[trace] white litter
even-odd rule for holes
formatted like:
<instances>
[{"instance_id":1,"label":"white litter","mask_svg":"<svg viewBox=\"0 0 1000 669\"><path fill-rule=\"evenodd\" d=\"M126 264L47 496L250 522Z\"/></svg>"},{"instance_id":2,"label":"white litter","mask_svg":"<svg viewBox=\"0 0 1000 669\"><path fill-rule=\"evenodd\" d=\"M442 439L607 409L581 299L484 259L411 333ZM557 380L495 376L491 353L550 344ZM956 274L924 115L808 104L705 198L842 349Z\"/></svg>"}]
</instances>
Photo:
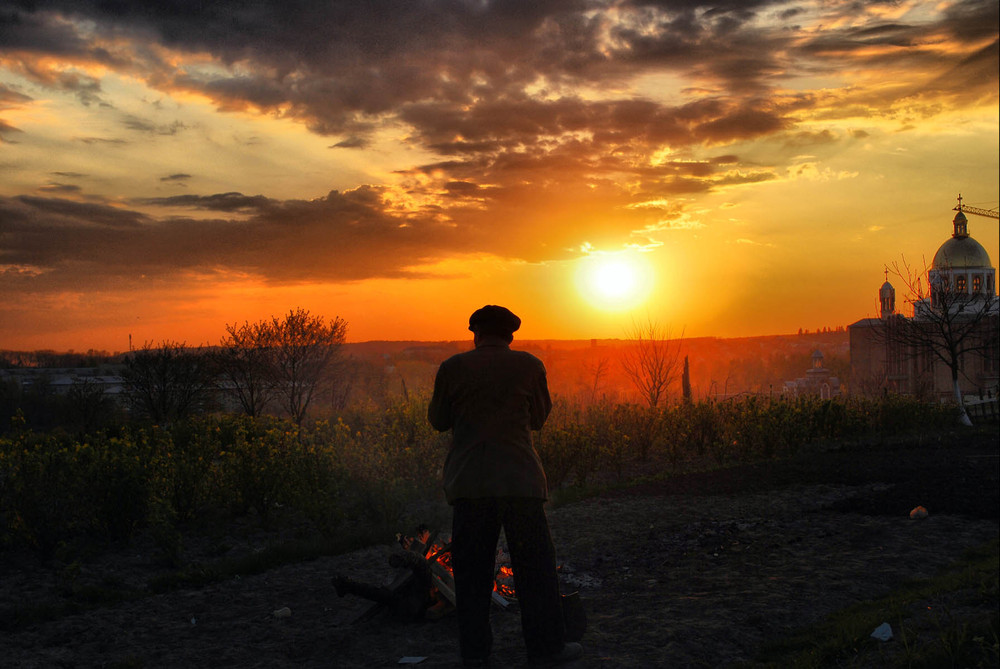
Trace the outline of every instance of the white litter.
<instances>
[{"instance_id":1,"label":"white litter","mask_svg":"<svg viewBox=\"0 0 1000 669\"><path fill-rule=\"evenodd\" d=\"M871 635L871 637L881 641L890 641L893 637L892 627L887 623L883 623L875 629Z\"/></svg>"},{"instance_id":2,"label":"white litter","mask_svg":"<svg viewBox=\"0 0 1000 669\"><path fill-rule=\"evenodd\" d=\"M283 608L278 609L273 612L273 616L276 618L287 618L291 616L291 612L290 608L286 607L281 607Z\"/></svg>"},{"instance_id":3,"label":"white litter","mask_svg":"<svg viewBox=\"0 0 1000 669\"><path fill-rule=\"evenodd\" d=\"M428 658L426 657L406 656L401 658L398 662L398 664L416 664L421 663Z\"/></svg>"}]
</instances>

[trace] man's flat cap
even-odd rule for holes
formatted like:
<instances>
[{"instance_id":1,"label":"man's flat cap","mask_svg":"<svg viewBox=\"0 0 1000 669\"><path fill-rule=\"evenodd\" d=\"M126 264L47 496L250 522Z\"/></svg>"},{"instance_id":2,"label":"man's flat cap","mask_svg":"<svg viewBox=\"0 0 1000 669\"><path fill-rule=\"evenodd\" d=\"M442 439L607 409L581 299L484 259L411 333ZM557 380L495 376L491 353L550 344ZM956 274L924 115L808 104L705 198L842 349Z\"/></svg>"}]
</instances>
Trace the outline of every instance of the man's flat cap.
<instances>
[{"instance_id":1,"label":"man's flat cap","mask_svg":"<svg viewBox=\"0 0 1000 669\"><path fill-rule=\"evenodd\" d=\"M520 318L504 307L495 305L487 305L471 314L469 321L469 331L478 331L486 333L500 333L511 334L519 329L521 322Z\"/></svg>"}]
</instances>

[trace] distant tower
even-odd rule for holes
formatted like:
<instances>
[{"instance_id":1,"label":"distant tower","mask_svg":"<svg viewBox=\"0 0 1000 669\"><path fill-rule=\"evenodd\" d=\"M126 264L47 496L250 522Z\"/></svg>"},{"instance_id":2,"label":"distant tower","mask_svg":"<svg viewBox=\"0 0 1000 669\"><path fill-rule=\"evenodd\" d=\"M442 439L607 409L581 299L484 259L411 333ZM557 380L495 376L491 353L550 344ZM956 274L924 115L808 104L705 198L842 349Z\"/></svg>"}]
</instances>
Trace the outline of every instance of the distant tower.
<instances>
[{"instance_id":1,"label":"distant tower","mask_svg":"<svg viewBox=\"0 0 1000 669\"><path fill-rule=\"evenodd\" d=\"M963 213L960 208L953 220L953 238L965 238L969 236L968 229L968 220L964 213ZM960 205L961 207L961 197L959 197Z\"/></svg>"},{"instance_id":2,"label":"distant tower","mask_svg":"<svg viewBox=\"0 0 1000 669\"><path fill-rule=\"evenodd\" d=\"M879 291L880 313L880 317L884 320L890 318L895 312L895 290L891 283L888 282L888 271L886 268L885 273L886 279Z\"/></svg>"}]
</instances>

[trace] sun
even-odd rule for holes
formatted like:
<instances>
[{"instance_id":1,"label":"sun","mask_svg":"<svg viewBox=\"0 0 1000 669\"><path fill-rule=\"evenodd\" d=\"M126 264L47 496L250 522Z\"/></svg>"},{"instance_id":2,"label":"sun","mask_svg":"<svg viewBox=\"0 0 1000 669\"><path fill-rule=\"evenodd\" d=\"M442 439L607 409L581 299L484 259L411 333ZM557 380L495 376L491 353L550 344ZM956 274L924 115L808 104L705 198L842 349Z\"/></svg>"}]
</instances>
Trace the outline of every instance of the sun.
<instances>
[{"instance_id":1,"label":"sun","mask_svg":"<svg viewBox=\"0 0 1000 669\"><path fill-rule=\"evenodd\" d=\"M612 300L628 297L634 292L638 282L637 272L632 266L621 260L606 260L599 264L593 271L591 282L595 292L604 298Z\"/></svg>"},{"instance_id":2,"label":"sun","mask_svg":"<svg viewBox=\"0 0 1000 669\"><path fill-rule=\"evenodd\" d=\"M593 306L605 310L624 310L633 309L641 305L648 298L652 285L652 273L646 260L636 253L632 254L593 254L582 260L577 277L578 290Z\"/></svg>"}]
</instances>

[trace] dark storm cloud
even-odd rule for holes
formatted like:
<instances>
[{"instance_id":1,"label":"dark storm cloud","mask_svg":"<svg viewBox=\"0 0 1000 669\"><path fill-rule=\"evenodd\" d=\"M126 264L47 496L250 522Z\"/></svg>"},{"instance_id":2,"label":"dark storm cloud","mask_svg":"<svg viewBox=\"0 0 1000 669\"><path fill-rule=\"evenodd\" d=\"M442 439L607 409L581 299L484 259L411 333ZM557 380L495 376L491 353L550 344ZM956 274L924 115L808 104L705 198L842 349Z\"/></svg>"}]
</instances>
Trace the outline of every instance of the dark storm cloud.
<instances>
[{"instance_id":1,"label":"dark storm cloud","mask_svg":"<svg viewBox=\"0 0 1000 669\"><path fill-rule=\"evenodd\" d=\"M763 30L750 25L756 16L751 5L735 7L716 7L698 14L693 10L707 8L703 3L660 3L662 12L647 12L638 16L639 20L612 27L615 45L614 60L648 69L663 70L692 75L707 82L722 85L735 92L765 89L771 85L770 80L782 71L785 65L779 55L790 47L793 36L774 29Z\"/></svg>"},{"instance_id":2,"label":"dark storm cloud","mask_svg":"<svg viewBox=\"0 0 1000 669\"><path fill-rule=\"evenodd\" d=\"M997 97L996 77L1000 69L1000 40L993 43L975 52L929 83L924 90L928 92L936 92L953 95L957 98L963 98L972 102L983 96L989 95L995 101ZM993 84L992 88L985 88L991 81Z\"/></svg>"},{"instance_id":3,"label":"dark storm cloud","mask_svg":"<svg viewBox=\"0 0 1000 669\"><path fill-rule=\"evenodd\" d=\"M60 199L22 196L0 199L0 235L5 240L0 252L0 266L31 267L33 272L15 272L20 289L61 288L81 289L116 282L168 276L180 272L242 272L278 284L317 280L357 280L374 277L418 276L408 268L437 257L441 248L475 248L471 233L426 217L394 213L378 189L362 188L308 201L278 201L232 193L200 197L166 198L153 204L251 214L241 219L218 218L207 220L179 217L160 218L118 207Z\"/></svg>"},{"instance_id":4,"label":"dark storm cloud","mask_svg":"<svg viewBox=\"0 0 1000 669\"><path fill-rule=\"evenodd\" d=\"M22 132L19 128L15 127L0 119L0 139L4 139L4 135L11 133L18 133Z\"/></svg>"},{"instance_id":5,"label":"dark storm cloud","mask_svg":"<svg viewBox=\"0 0 1000 669\"><path fill-rule=\"evenodd\" d=\"M276 205L275 201L260 195L254 196L246 196L241 193L231 192L207 196L193 195L185 195L162 198L151 198L139 200L136 204L144 204L168 207L180 207L204 210L228 212L241 211L262 211Z\"/></svg>"},{"instance_id":6,"label":"dark storm cloud","mask_svg":"<svg viewBox=\"0 0 1000 669\"><path fill-rule=\"evenodd\" d=\"M434 182L422 190L444 189L453 200L465 196L495 205L511 190L495 187L505 184L580 183L608 182L608 191L614 193L603 204L618 207L651 195L704 193L738 182L721 175L741 161L738 155L726 154L707 161L678 160L650 165L649 152L657 147L685 148L698 144L714 144L737 138L751 138L776 132L792 125L783 108L734 107L722 99L709 99L671 108L648 101L597 102L574 99L527 101L519 105L505 101L459 110L436 104L415 105L405 109L402 116L424 130L423 143L452 158L413 168ZM617 184L637 179L643 184L640 193L631 193ZM464 186L461 191L448 184L492 185L485 191ZM442 141L457 132L459 140ZM535 142L536 137L549 137L550 141ZM550 196L558 200L557 188Z\"/></svg>"},{"instance_id":7,"label":"dark storm cloud","mask_svg":"<svg viewBox=\"0 0 1000 669\"><path fill-rule=\"evenodd\" d=\"M677 107L670 107L643 100L597 102L567 98L554 101L522 100L503 100L461 109L437 102L408 106L400 113L402 118L421 130L423 143L440 153L448 155L493 153L534 144L540 137L556 137L569 133L585 133L592 136L593 151L639 142L647 148L661 145L686 146L703 142L713 143L746 138L779 130L791 124L780 112L752 108L732 108L720 99L709 99Z\"/></svg>"},{"instance_id":8,"label":"dark storm cloud","mask_svg":"<svg viewBox=\"0 0 1000 669\"><path fill-rule=\"evenodd\" d=\"M480 190L480 188L477 184L465 181L450 181L444 185L445 190L453 194L465 194L474 193Z\"/></svg>"},{"instance_id":9,"label":"dark storm cloud","mask_svg":"<svg viewBox=\"0 0 1000 669\"><path fill-rule=\"evenodd\" d=\"M803 36L785 22L805 11L782 0L541 0L529 3L512 0L387 0L371 2L286 3L275 0L221 0L211 3L169 2L139 3L116 0L15 0L1 23L5 49L18 53L69 53L81 58L119 62L126 68L145 63L152 85L207 94L223 109L253 109L292 116L319 134L341 136L334 148L364 148L381 119L398 115L412 125L427 147L448 154L494 152L503 141L543 142L555 126L562 131L602 117L600 111L567 99L541 106L525 92L543 78L556 88L578 84L602 85L646 72L670 72L715 89L728 98L727 107L745 107L751 99L765 97L797 67L839 69L904 59L946 68L941 50L921 47L942 33L959 41L996 34L996 1L966 0L948 7L937 24L837 21L839 15L855 19L879 2L829 4L823 7L831 28ZM787 128L757 111L743 116L749 127L714 118L693 139L718 144ZM142 46L150 40L182 52L212 54L232 72L174 67ZM93 22L93 34L118 44L130 39L136 46L130 51L104 52L73 27L78 18ZM80 95L94 98L100 92L80 81ZM647 101L623 99L609 103L623 110L631 103ZM663 141L676 141L668 120ZM682 141L691 139L686 128L676 130ZM872 52L873 47L894 47L896 52ZM593 126L616 134L616 126ZM668 117L670 108L651 113Z\"/></svg>"},{"instance_id":10,"label":"dark storm cloud","mask_svg":"<svg viewBox=\"0 0 1000 669\"><path fill-rule=\"evenodd\" d=\"M612 223L594 213L621 206L621 188L607 179L596 179L587 184L512 185L484 188L472 182L456 180L441 183L439 188L453 199L449 210L429 206L417 213L399 208L383 188L363 187L311 200L282 200L233 193L153 199L134 203L136 207L184 208L220 214L212 218L161 216L115 206L55 198L29 197L0 198L0 235L5 241L0 253L5 285L21 291L68 289L81 290L194 274L235 273L278 284L423 276L419 267L457 253L489 252L501 257L535 261L572 257L582 240L603 241L625 238L649 220L649 213L623 211ZM710 172L705 167L682 164L663 170L677 175ZM484 211L476 198L489 200L490 212ZM660 175L650 175L649 182L655 185ZM677 191L694 192L699 189L688 187Z\"/></svg>"},{"instance_id":11,"label":"dark storm cloud","mask_svg":"<svg viewBox=\"0 0 1000 669\"><path fill-rule=\"evenodd\" d=\"M610 7L610 3L557 0L531 2L461 0L306 4L291 10L285 2L219 2L193 7L184 3L68 2L15 2L15 6L35 8L18 12L37 28L66 29L62 16L97 20L97 34L155 39L176 50L213 53L224 63L242 63L239 77L173 69L156 60L154 85L196 91L209 95L223 108L278 109L307 123L316 133L348 135L340 146L356 146L376 118L425 101L456 110L482 104L519 109L525 88L545 76L559 85L635 75L637 67L682 72L697 70L738 87L757 88L777 67L767 45L773 38L745 28L764 3L642 2L620 4L617 11L628 15L626 22L616 26L609 16L583 11ZM609 50L601 44L606 33L615 43ZM76 51L83 57L86 46L77 43Z\"/></svg>"},{"instance_id":12,"label":"dark storm cloud","mask_svg":"<svg viewBox=\"0 0 1000 669\"><path fill-rule=\"evenodd\" d=\"M751 108L738 110L716 119L704 123L698 126L697 131L698 136L710 142L722 143L738 139L747 139L776 132L789 126L789 122L773 112Z\"/></svg>"},{"instance_id":13,"label":"dark storm cloud","mask_svg":"<svg viewBox=\"0 0 1000 669\"><path fill-rule=\"evenodd\" d=\"M112 146L129 144L126 140L115 138L89 137L79 137L75 139L82 143L90 145L95 144L111 145Z\"/></svg>"},{"instance_id":14,"label":"dark storm cloud","mask_svg":"<svg viewBox=\"0 0 1000 669\"><path fill-rule=\"evenodd\" d=\"M810 131L802 131L791 133L783 138L779 138L785 146L796 148L796 149L835 143L839 139L837 134L827 129L818 132ZM854 136L860 138L868 135L861 130L861 134L854 133Z\"/></svg>"},{"instance_id":15,"label":"dark storm cloud","mask_svg":"<svg viewBox=\"0 0 1000 669\"><path fill-rule=\"evenodd\" d=\"M14 89L0 83L0 109L8 108L12 106L18 106L22 104L30 102L33 98Z\"/></svg>"},{"instance_id":16,"label":"dark storm cloud","mask_svg":"<svg viewBox=\"0 0 1000 669\"><path fill-rule=\"evenodd\" d=\"M3 232L16 236L17 228L14 224L19 221L29 223L33 220L43 225L51 225L57 228L78 222L86 229L108 229L117 230L137 227L148 218L143 214L100 204L82 203L65 199L19 196L15 198L4 198L5 206L1 209L9 219L4 221Z\"/></svg>"},{"instance_id":17,"label":"dark storm cloud","mask_svg":"<svg viewBox=\"0 0 1000 669\"><path fill-rule=\"evenodd\" d=\"M72 72L62 72L57 75L53 82L58 89L74 93L78 99L85 107L94 104L102 104L103 102L100 96L101 90L101 85L99 80L93 77Z\"/></svg>"},{"instance_id":18,"label":"dark storm cloud","mask_svg":"<svg viewBox=\"0 0 1000 669\"><path fill-rule=\"evenodd\" d=\"M837 70L849 64L855 67L878 67L907 64L924 68L929 72L962 69L965 58L957 53L953 54L939 47L960 46L974 40L981 41L997 35L997 27L1000 22L1000 5L994 0L962 0L947 7L938 22L920 23L879 22L864 26L847 26L821 32L800 44L795 52L814 61L816 67ZM998 73L994 71L978 82L977 89L986 90L996 87ZM957 93L966 82L954 81L950 90Z\"/></svg>"},{"instance_id":19,"label":"dark storm cloud","mask_svg":"<svg viewBox=\"0 0 1000 669\"><path fill-rule=\"evenodd\" d=\"M345 139L330 146L329 148L347 148L352 149L365 148L369 145L369 141L362 137L353 136Z\"/></svg>"},{"instance_id":20,"label":"dark storm cloud","mask_svg":"<svg viewBox=\"0 0 1000 669\"><path fill-rule=\"evenodd\" d=\"M946 7L944 11L945 18L941 27L956 39L966 41L971 40L986 39L997 34L998 23L1000 23L1000 5L994 0L961 0Z\"/></svg>"},{"instance_id":21,"label":"dark storm cloud","mask_svg":"<svg viewBox=\"0 0 1000 669\"><path fill-rule=\"evenodd\" d=\"M144 119L130 115L126 115L123 119L122 123L126 129L138 132L154 135L158 135L171 136L176 134L187 127L181 121L177 121L167 124L156 124Z\"/></svg>"},{"instance_id":22,"label":"dark storm cloud","mask_svg":"<svg viewBox=\"0 0 1000 669\"><path fill-rule=\"evenodd\" d=\"M188 180L192 178L192 175L185 173L174 173L160 178L160 182L183 182Z\"/></svg>"},{"instance_id":23,"label":"dark storm cloud","mask_svg":"<svg viewBox=\"0 0 1000 669\"><path fill-rule=\"evenodd\" d=\"M53 15L43 11L34 12L39 8L35 3L21 2L13 2L5 9L0 9L0 47L5 51L24 51L57 55L82 54L87 52L87 43L70 24L56 20Z\"/></svg>"},{"instance_id":24,"label":"dark storm cloud","mask_svg":"<svg viewBox=\"0 0 1000 669\"><path fill-rule=\"evenodd\" d=\"M31 101L31 97L0 83L0 111L18 107ZM0 118L0 142L7 142L11 141L5 135L22 132L21 130ZM0 18L0 25L2 25L2 18Z\"/></svg>"}]
</instances>

